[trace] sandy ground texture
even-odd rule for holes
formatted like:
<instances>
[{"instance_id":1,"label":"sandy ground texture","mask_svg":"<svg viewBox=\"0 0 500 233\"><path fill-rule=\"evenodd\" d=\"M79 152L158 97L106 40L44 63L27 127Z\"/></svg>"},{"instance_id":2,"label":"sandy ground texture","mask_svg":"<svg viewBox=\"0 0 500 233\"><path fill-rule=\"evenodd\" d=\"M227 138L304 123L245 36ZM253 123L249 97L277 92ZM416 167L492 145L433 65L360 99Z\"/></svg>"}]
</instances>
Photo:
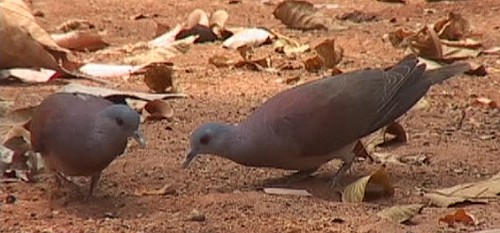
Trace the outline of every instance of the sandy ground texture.
<instances>
[{"instance_id":1,"label":"sandy ground texture","mask_svg":"<svg viewBox=\"0 0 500 233\"><path fill-rule=\"evenodd\" d=\"M69 186L56 191L50 177L42 175L37 183L3 183L0 197L4 200L7 195L16 196L14 204L0 203L0 232L288 232L472 232L476 230L500 228L500 202L494 199L487 204L461 206L468 212L474 215L479 222L476 226L462 226L449 227L437 221L440 217L454 212L457 207L447 208L428 206L408 224L396 224L378 217L376 213L384 208L396 205L430 202L419 194L419 188L443 188L462 183L488 179L499 172L500 118L498 110L470 105L477 96L500 101L500 73L494 69L485 77L461 75L431 89L425 97L431 106L424 109L411 111L400 119L410 139L405 145L388 149L390 153L406 156L427 155L427 162L420 164L387 164L387 170L395 183L394 197L387 197L357 204L343 203L338 193L329 189L329 179L339 166L338 160L326 164L312 177L296 182L289 182L283 178L292 172L273 169L248 168L214 156L202 156L184 171L180 166L185 156L190 132L199 124L209 121L221 121L235 123L243 119L265 100L277 93L292 86L278 80L299 76L304 83L320 78L319 74L307 72L303 69L274 73L233 68L217 68L207 62L215 54L238 54L221 48L219 43L195 44L187 53L170 58L178 69L176 79L179 90L191 96L185 99L168 100L174 111L174 119L161 121L148 121L141 126L149 142L147 149L140 149L135 142L131 143L126 155L115 160L104 172L93 199L88 202L83 201L81 192ZM151 19L135 20L130 17L139 14L158 15L156 20L172 26L185 20L189 12L197 8L210 12L219 9L226 9L230 16L227 24L235 26L264 26L294 38L303 43L315 44L332 37L344 50L344 59L338 66L343 72L368 67L386 67L403 57L403 50L395 49L382 35L402 26L414 28L445 18L450 11L459 12L474 25L486 47L500 44L500 0L438 2L430 3L419 0L408 0L406 5L367 0L311 1L316 4L325 3L337 5L334 9L322 8L322 12L333 17L357 10L375 14L381 20L357 24L344 31L315 31L305 32L288 29L271 15L276 5L264 4L260 1L245 0L231 5L228 1L193 0L189 1L155 0L132 1L128 0L69 1L31 0L30 6L45 16L36 18L49 33L58 25L70 19L86 19L107 32L105 39L114 46L148 40L154 37L155 24ZM61 87L58 82L36 85L12 84L0 86L0 94L15 100L15 107L29 106L38 102ZM381 165L367 160L358 160L343 181L343 185L377 170ZM312 193L311 197L269 195L262 192L262 187L284 187L305 189ZM142 80L111 79L121 89L149 91ZM176 192L172 194L141 196L133 194L138 190L154 190L170 184ZM499 67L499 56L479 56L473 60L488 67ZM194 209L205 215L201 221L190 221L189 217ZM93 53L83 53L76 55L81 59L90 57ZM89 81L73 80L90 85L99 85ZM272 51L272 45L265 45L263 51ZM108 62L116 61L119 57L109 57Z\"/></svg>"}]
</instances>

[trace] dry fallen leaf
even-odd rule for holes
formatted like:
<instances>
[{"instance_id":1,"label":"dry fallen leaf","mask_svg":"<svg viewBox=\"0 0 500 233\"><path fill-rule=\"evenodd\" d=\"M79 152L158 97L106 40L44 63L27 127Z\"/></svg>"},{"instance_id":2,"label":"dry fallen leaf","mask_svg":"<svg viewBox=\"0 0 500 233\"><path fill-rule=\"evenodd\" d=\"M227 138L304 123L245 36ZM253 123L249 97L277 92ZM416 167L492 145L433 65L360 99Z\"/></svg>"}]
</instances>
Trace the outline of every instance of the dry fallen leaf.
<instances>
[{"instance_id":1,"label":"dry fallen leaf","mask_svg":"<svg viewBox=\"0 0 500 233\"><path fill-rule=\"evenodd\" d=\"M420 213L424 206L425 205L417 204L412 204L408 205L402 205L394 206L387 208L386 208L376 214L381 217L389 220L396 223L404 223L410 220L416 215Z\"/></svg>"},{"instance_id":2,"label":"dry fallen leaf","mask_svg":"<svg viewBox=\"0 0 500 233\"><path fill-rule=\"evenodd\" d=\"M138 92L130 91L122 91L110 89L99 87L95 87L87 86L77 83L71 83L61 88L58 92L77 93L82 93L94 95L103 97L118 96L122 96L128 98L133 98L145 100L150 101L158 99L177 98L183 98L187 97L187 95L180 93L153 94L149 93Z\"/></svg>"},{"instance_id":3,"label":"dry fallen leaf","mask_svg":"<svg viewBox=\"0 0 500 233\"><path fill-rule=\"evenodd\" d=\"M188 37L181 40L178 40L172 43L167 46L161 47L147 47L143 49L137 49L134 54L127 57L123 58L123 60L126 64L135 65L140 65L154 63L163 63L168 62L168 59L177 55L186 53L194 42L197 37L193 36L192 37Z\"/></svg>"},{"instance_id":4,"label":"dry fallen leaf","mask_svg":"<svg viewBox=\"0 0 500 233\"><path fill-rule=\"evenodd\" d=\"M342 15L337 17L340 20L348 20L357 23L367 22L376 21L379 19L377 14L373 13L366 12L357 10L354 10L354 11L346 13Z\"/></svg>"},{"instance_id":5,"label":"dry fallen leaf","mask_svg":"<svg viewBox=\"0 0 500 233\"><path fill-rule=\"evenodd\" d=\"M35 17L31 14L30 10L22 0L5 0L0 3L0 8L2 12L0 15L0 46L0 68L30 68L35 67L56 70L60 71L59 61L66 61L68 51L62 48L55 43L47 32L40 27L36 22Z\"/></svg>"},{"instance_id":6,"label":"dry fallen leaf","mask_svg":"<svg viewBox=\"0 0 500 233\"><path fill-rule=\"evenodd\" d=\"M436 34L433 30L426 26L420 30L417 34L409 38L409 42L410 48L414 53L425 58L434 59L438 59L438 60L443 58L443 51L441 42Z\"/></svg>"},{"instance_id":7,"label":"dry fallen leaf","mask_svg":"<svg viewBox=\"0 0 500 233\"><path fill-rule=\"evenodd\" d=\"M398 3L406 3L406 0L376 0L379 1L383 2Z\"/></svg>"},{"instance_id":8,"label":"dry fallen leaf","mask_svg":"<svg viewBox=\"0 0 500 233\"><path fill-rule=\"evenodd\" d=\"M274 35L267 30L262 28L249 28L242 31L237 32L233 35L224 41L222 45L224 48L235 49L235 50L243 46L254 47L259 46L268 42L275 37Z\"/></svg>"},{"instance_id":9,"label":"dry fallen leaf","mask_svg":"<svg viewBox=\"0 0 500 233\"><path fill-rule=\"evenodd\" d=\"M438 222L442 222L447 224L449 226L447 227L452 227L457 223L461 223L465 225L471 225L473 226L478 224L478 222L475 217L471 214L467 212L462 208L456 210L453 214L449 214L439 218Z\"/></svg>"},{"instance_id":10,"label":"dry fallen leaf","mask_svg":"<svg viewBox=\"0 0 500 233\"><path fill-rule=\"evenodd\" d=\"M434 205L441 207L448 207L456 204L468 202L471 203L483 203L488 200L486 199L499 198L500 192L500 172L498 174L489 179L481 181L469 183L461 184L449 188L433 190L426 191L423 197L429 198Z\"/></svg>"},{"instance_id":11,"label":"dry fallen leaf","mask_svg":"<svg viewBox=\"0 0 500 233\"><path fill-rule=\"evenodd\" d=\"M342 60L343 56L343 49L340 47L336 47L334 39L326 39L314 48L316 55L305 60L304 64L307 71L314 72L324 68L329 69L333 69Z\"/></svg>"},{"instance_id":12,"label":"dry fallen leaf","mask_svg":"<svg viewBox=\"0 0 500 233\"><path fill-rule=\"evenodd\" d=\"M283 195L302 196L313 196L306 190L300 189L296 189L278 188L264 188L263 190L265 194L279 195Z\"/></svg>"},{"instance_id":13,"label":"dry fallen leaf","mask_svg":"<svg viewBox=\"0 0 500 233\"><path fill-rule=\"evenodd\" d=\"M109 44L105 42L102 38L102 36L94 32L90 31L84 31L80 30L78 31L73 31L62 34L52 34L51 36L54 41L60 46L71 50L84 51L93 51L101 49L107 47Z\"/></svg>"},{"instance_id":14,"label":"dry fallen leaf","mask_svg":"<svg viewBox=\"0 0 500 233\"><path fill-rule=\"evenodd\" d=\"M26 83L35 83L46 82L59 76L59 75L56 71L42 68L38 70L34 69L20 68L14 68L10 69L6 69L0 70L0 81L3 79L14 78Z\"/></svg>"},{"instance_id":15,"label":"dry fallen leaf","mask_svg":"<svg viewBox=\"0 0 500 233\"><path fill-rule=\"evenodd\" d=\"M158 93L169 92L175 92L174 78L173 76L174 72L172 63L152 63L145 67L144 81L149 88L153 91Z\"/></svg>"},{"instance_id":16,"label":"dry fallen leaf","mask_svg":"<svg viewBox=\"0 0 500 233\"><path fill-rule=\"evenodd\" d=\"M162 187L162 188L154 190L136 190L134 193L134 195L139 196L158 195L168 195L175 194L176 192L176 187L170 184L167 184Z\"/></svg>"},{"instance_id":17,"label":"dry fallen leaf","mask_svg":"<svg viewBox=\"0 0 500 233\"><path fill-rule=\"evenodd\" d=\"M328 30L343 30L347 28L347 27L336 24L332 19L317 11L313 4L306 1L287 0L280 3L274 10L273 15L284 24L290 28L294 29L307 30L321 29Z\"/></svg>"},{"instance_id":18,"label":"dry fallen leaf","mask_svg":"<svg viewBox=\"0 0 500 233\"><path fill-rule=\"evenodd\" d=\"M278 39L274 41L273 45L274 51L281 53L283 53L288 56L292 56L297 54L301 54L306 52L310 50L310 46L306 44L303 45L299 43L288 38L286 38L278 37Z\"/></svg>"},{"instance_id":19,"label":"dry fallen leaf","mask_svg":"<svg viewBox=\"0 0 500 233\"><path fill-rule=\"evenodd\" d=\"M210 21L209 19L210 24L209 26L214 34L218 36L217 37L221 39L224 38L226 32L225 29L225 25L229 17L229 15L226 10L219 9L211 14L210 17Z\"/></svg>"},{"instance_id":20,"label":"dry fallen leaf","mask_svg":"<svg viewBox=\"0 0 500 233\"><path fill-rule=\"evenodd\" d=\"M90 22L86 20L78 19L71 19L67 21L56 27L57 30L63 32L68 32L76 30L85 30L94 29L95 27L95 25Z\"/></svg>"},{"instance_id":21,"label":"dry fallen leaf","mask_svg":"<svg viewBox=\"0 0 500 233\"><path fill-rule=\"evenodd\" d=\"M151 115L147 117L150 119L155 120L170 119L172 118L174 114L173 110L170 106L169 104L162 100L154 100L147 102L147 103L144 107L144 109Z\"/></svg>"},{"instance_id":22,"label":"dry fallen leaf","mask_svg":"<svg viewBox=\"0 0 500 233\"><path fill-rule=\"evenodd\" d=\"M361 178L347 186L342 193L342 202L362 202L369 194L373 194L387 196L392 196L394 193L394 188L386 171L384 167L381 167L380 169L368 176Z\"/></svg>"},{"instance_id":23,"label":"dry fallen leaf","mask_svg":"<svg viewBox=\"0 0 500 233\"><path fill-rule=\"evenodd\" d=\"M225 56L219 55L215 55L209 58L209 63L217 67L217 68L226 67L230 67L236 64L238 61Z\"/></svg>"},{"instance_id":24,"label":"dry fallen leaf","mask_svg":"<svg viewBox=\"0 0 500 233\"><path fill-rule=\"evenodd\" d=\"M194 9L189 15L187 21L186 28L191 28L197 25L202 25L208 27L209 27L209 19L208 15L204 10L200 9Z\"/></svg>"},{"instance_id":25,"label":"dry fallen leaf","mask_svg":"<svg viewBox=\"0 0 500 233\"><path fill-rule=\"evenodd\" d=\"M415 36L417 34L416 33L410 30L402 28L398 28L398 29L394 31L387 34L386 36L387 38L394 47L399 48L403 48L408 46L409 41L408 41L411 36Z\"/></svg>"},{"instance_id":26,"label":"dry fallen leaf","mask_svg":"<svg viewBox=\"0 0 500 233\"><path fill-rule=\"evenodd\" d=\"M435 23L434 27L434 31L436 31L439 38L449 40L459 40L464 39L471 34L471 26L469 22L459 14L454 12L450 12L447 18L439 21Z\"/></svg>"},{"instance_id":27,"label":"dry fallen leaf","mask_svg":"<svg viewBox=\"0 0 500 233\"><path fill-rule=\"evenodd\" d=\"M478 97L473 101L473 105L478 106L485 106L491 108L499 108L499 105L494 101L488 98L484 97Z\"/></svg>"}]
</instances>

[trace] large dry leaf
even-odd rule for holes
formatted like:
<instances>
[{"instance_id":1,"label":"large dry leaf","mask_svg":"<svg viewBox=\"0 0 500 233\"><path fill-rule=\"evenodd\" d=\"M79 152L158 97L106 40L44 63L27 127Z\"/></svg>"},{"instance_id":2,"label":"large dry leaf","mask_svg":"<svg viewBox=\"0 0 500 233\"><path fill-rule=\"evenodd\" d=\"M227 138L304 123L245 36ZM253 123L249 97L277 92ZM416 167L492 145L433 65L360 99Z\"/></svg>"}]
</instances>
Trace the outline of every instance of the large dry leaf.
<instances>
[{"instance_id":1,"label":"large dry leaf","mask_svg":"<svg viewBox=\"0 0 500 233\"><path fill-rule=\"evenodd\" d=\"M153 94L140 92L128 91L122 91L104 88L100 87L96 87L86 86L81 84L75 83L71 83L61 88L58 92L78 93L82 93L94 95L103 97L118 96L123 96L129 98L133 98L145 100L150 101L159 99L176 98L182 98L187 97L187 95L180 93Z\"/></svg>"},{"instance_id":2,"label":"large dry leaf","mask_svg":"<svg viewBox=\"0 0 500 233\"><path fill-rule=\"evenodd\" d=\"M396 223L404 223L408 221L416 215L420 213L424 206L425 205L419 204L411 204L409 205L400 205L387 208L386 208L376 214L381 217L389 220Z\"/></svg>"},{"instance_id":3,"label":"large dry leaf","mask_svg":"<svg viewBox=\"0 0 500 233\"><path fill-rule=\"evenodd\" d=\"M175 92L175 89L173 76L174 72L172 63L154 63L147 66L144 74L144 81L149 88L155 92L160 93L168 91L171 92Z\"/></svg>"},{"instance_id":4,"label":"large dry leaf","mask_svg":"<svg viewBox=\"0 0 500 233\"><path fill-rule=\"evenodd\" d=\"M267 30L262 28L249 28L238 32L233 35L224 41L222 45L224 48L235 49L235 50L243 46L256 47L268 42L275 37L274 35Z\"/></svg>"},{"instance_id":5,"label":"large dry leaf","mask_svg":"<svg viewBox=\"0 0 500 233\"><path fill-rule=\"evenodd\" d=\"M35 20L29 9L22 0L5 0L0 3L0 8L2 12L0 16L0 68L20 68L24 67L29 68L45 68L55 70L61 70L59 63L60 60L67 60L67 50L60 47L53 41L49 34L38 25Z\"/></svg>"},{"instance_id":6,"label":"large dry leaf","mask_svg":"<svg viewBox=\"0 0 500 233\"><path fill-rule=\"evenodd\" d=\"M380 169L368 176L361 178L347 186L342 193L342 202L362 202L368 195L366 194L373 194L387 196L392 196L394 193L394 188L386 171L384 167L381 167Z\"/></svg>"},{"instance_id":7,"label":"large dry leaf","mask_svg":"<svg viewBox=\"0 0 500 233\"><path fill-rule=\"evenodd\" d=\"M294 29L307 30L319 29L330 30L343 30L347 28L347 27L339 25L334 22L332 18L326 16L322 13L317 11L313 4L306 1L288 0L280 3L276 8L273 13L274 16L284 24L290 28Z\"/></svg>"},{"instance_id":8,"label":"large dry leaf","mask_svg":"<svg viewBox=\"0 0 500 233\"><path fill-rule=\"evenodd\" d=\"M97 50L102 49L108 46L109 44L103 40L102 36L94 32L90 31L84 31L80 30L78 31L73 31L62 34L52 34L51 36L56 43L60 46L71 50L84 51L93 51Z\"/></svg>"},{"instance_id":9,"label":"large dry leaf","mask_svg":"<svg viewBox=\"0 0 500 233\"><path fill-rule=\"evenodd\" d=\"M500 173L491 178L487 180L457 185L453 187L442 189L428 191L423 196L429 198L434 205L442 207L448 207L456 204L468 202L475 203L483 203L489 199L493 198L498 199L500 194Z\"/></svg>"}]
</instances>

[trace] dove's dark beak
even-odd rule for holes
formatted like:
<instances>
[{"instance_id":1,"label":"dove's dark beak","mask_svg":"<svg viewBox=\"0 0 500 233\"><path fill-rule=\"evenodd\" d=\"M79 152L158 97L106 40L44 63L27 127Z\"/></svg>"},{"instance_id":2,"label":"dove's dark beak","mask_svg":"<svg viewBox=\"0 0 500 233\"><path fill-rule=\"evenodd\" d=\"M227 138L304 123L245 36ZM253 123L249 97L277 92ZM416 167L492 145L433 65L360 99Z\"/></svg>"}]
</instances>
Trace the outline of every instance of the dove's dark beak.
<instances>
[{"instance_id":1,"label":"dove's dark beak","mask_svg":"<svg viewBox=\"0 0 500 233\"><path fill-rule=\"evenodd\" d=\"M142 148L145 148L147 144L147 141L146 140L141 133L137 130L138 131L135 131L132 137L134 139L140 144Z\"/></svg>"},{"instance_id":2,"label":"dove's dark beak","mask_svg":"<svg viewBox=\"0 0 500 233\"><path fill-rule=\"evenodd\" d=\"M186 157L182 165L183 168L187 168L193 160L197 157L198 153L196 150L192 149L191 148L188 152Z\"/></svg>"}]
</instances>

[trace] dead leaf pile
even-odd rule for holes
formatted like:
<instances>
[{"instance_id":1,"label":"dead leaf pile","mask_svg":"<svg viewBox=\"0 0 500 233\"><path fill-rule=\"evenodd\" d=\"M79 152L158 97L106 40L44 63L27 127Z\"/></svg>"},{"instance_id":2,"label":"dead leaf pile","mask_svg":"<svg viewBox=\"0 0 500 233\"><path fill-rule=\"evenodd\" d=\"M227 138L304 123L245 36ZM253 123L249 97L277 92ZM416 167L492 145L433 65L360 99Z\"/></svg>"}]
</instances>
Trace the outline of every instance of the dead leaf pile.
<instances>
[{"instance_id":1,"label":"dead leaf pile","mask_svg":"<svg viewBox=\"0 0 500 233\"><path fill-rule=\"evenodd\" d=\"M0 143L0 172L4 178L11 178L20 179L24 181L32 181L33 176L39 172L43 167L43 163L40 158L36 154L31 152L30 135L29 131L27 129L29 126L29 122L36 107L31 107L19 109L10 109L11 105L5 100L0 100L0 106L1 110L0 119Z\"/></svg>"},{"instance_id":2,"label":"dead leaf pile","mask_svg":"<svg viewBox=\"0 0 500 233\"><path fill-rule=\"evenodd\" d=\"M476 39L479 35L474 33L470 22L459 14L454 12L450 12L447 18L439 21L432 25L422 27L420 30L416 31L400 28L390 33L385 36L395 48L403 48L424 58L438 61L449 62L469 58L475 58L482 54L487 54L490 50L484 49L481 41Z\"/></svg>"}]
</instances>

